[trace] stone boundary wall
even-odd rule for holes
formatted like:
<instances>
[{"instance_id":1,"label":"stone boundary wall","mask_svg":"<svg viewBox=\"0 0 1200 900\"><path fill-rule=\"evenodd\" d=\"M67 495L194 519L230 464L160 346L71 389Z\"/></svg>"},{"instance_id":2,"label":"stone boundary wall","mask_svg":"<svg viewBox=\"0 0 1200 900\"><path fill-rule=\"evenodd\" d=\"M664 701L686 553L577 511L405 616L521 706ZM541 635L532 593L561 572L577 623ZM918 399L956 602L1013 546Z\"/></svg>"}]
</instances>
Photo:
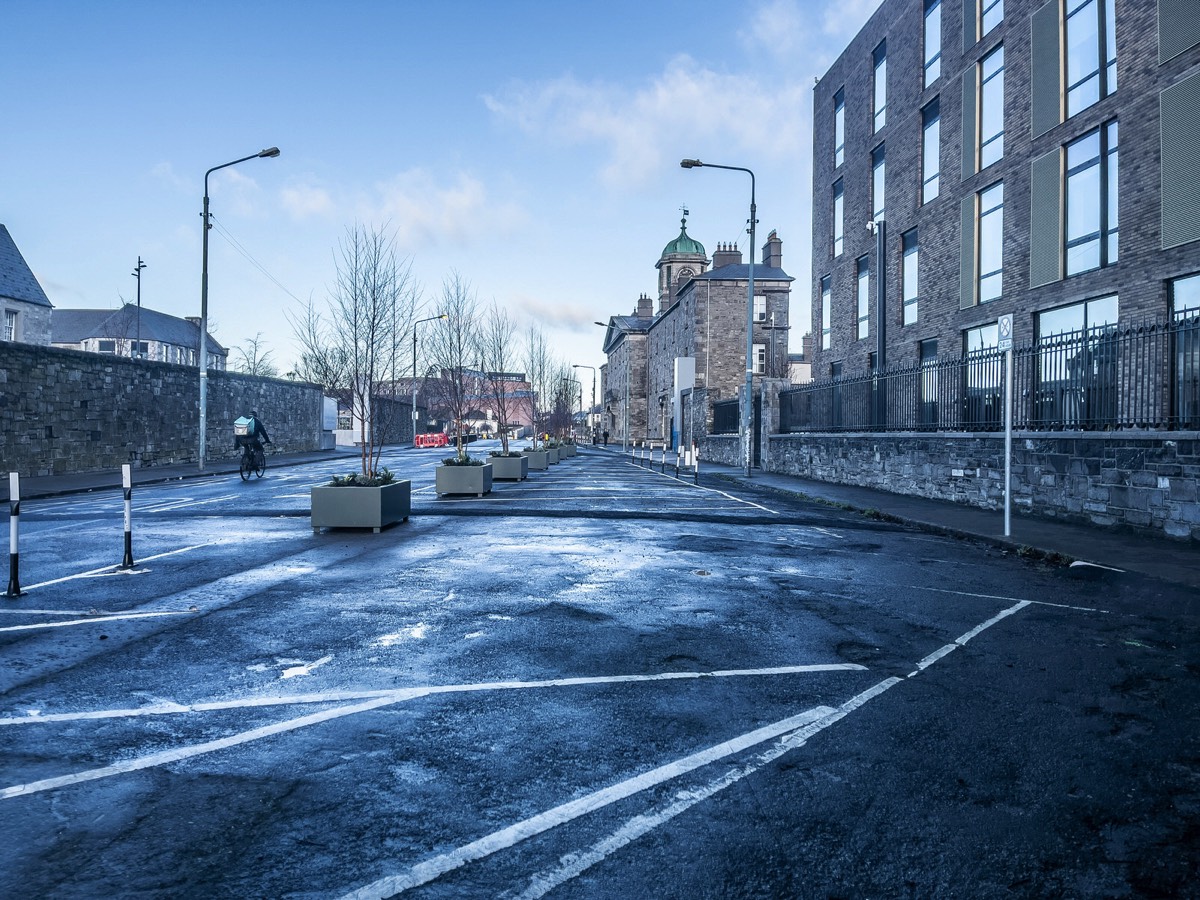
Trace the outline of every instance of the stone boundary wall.
<instances>
[{"instance_id":1,"label":"stone boundary wall","mask_svg":"<svg viewBox=\"0 0 1200 900\"><path fill-rule=\"evenodd\" d=\"M704 460L726 465L737 466L742 465L740 436L736 434L723 434L721 435L708 435L700 441L700 454L702 470Z\"/></svg>"},{"instance_id":2,"label":"stone boundary wall","mask_svg":"<svg viewBox=\"0 0 1200 900\"><path fill-rule=\"evenodd\" d=\"M199 372L193 367L0 341L0 472L17 472L26 477L110 470L127 463L139 467L198 462ZM317 385L225 372L209 372L207 395L207 457L212 460L236 456L232 434L233 420L253 409L260 413L277 452L310 451L321 447L323 390Z\"/></svg>"},{"instance_id":3,"label":"stone boundary wall","mask_svg":"<svg viewBox=\"0 0 1200 900\"><path fill-rule=\"evenodd\" d=\"M1200 541L1200 497L1196 481L1200 475L1200 432L1148 433L1021 432L1013 433L1013 512L1104 526L1127 526L1149 534ZM763 465L766 471L963 503L989 509L1003 509L1004 434L988 433L926 434L922 433L848 434L772 434L764 439ZM705 439L708 458L723 462L721 444L729 444L733 464L737 463L736 436Z\"/></svg>"}]
</instances>

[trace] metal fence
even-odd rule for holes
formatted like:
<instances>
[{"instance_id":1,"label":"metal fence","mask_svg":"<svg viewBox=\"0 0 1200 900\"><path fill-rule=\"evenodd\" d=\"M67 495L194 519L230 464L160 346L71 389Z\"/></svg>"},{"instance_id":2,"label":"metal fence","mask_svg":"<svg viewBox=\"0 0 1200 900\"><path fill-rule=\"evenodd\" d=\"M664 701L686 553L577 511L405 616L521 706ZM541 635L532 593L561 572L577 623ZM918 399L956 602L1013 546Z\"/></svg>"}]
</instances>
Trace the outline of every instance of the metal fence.
<instances>
[{"instance_id":1,"label":"metal fence","mask_svg":"<svg viewBox=\"0 0 1200 900\"><path fill-rule=\"evenodd\" d=\"M723 401L713 402L713 434L721 434L738 433L740 428L739 403L738 399Z\"/></svg>"},{"instance_id":2,"label":"metal fence","mask_svg":"<svg viewBox=\"0 0 1200 900\"><path fill-rule=\"evenodd\" d=\"M1154 321L1059 334L1013 351L1013 426L1025 430L1109 430L1121 428L1200 429L1200 317L1193 311L1170 322ZM807 384L781 392L781 432L892 431L1002 431L1005 353L986 349L959 357L943 357L915 366Z\"/></svg>"}]
</instances>

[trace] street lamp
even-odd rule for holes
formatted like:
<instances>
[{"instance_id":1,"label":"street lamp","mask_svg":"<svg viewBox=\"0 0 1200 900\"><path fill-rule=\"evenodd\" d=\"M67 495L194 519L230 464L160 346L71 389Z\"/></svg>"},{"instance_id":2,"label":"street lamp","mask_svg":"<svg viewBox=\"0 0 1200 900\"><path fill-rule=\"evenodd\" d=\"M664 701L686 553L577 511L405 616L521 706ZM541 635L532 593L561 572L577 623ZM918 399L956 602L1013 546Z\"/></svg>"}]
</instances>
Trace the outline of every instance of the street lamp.
<instances>
[{"instance_id":1,"label":"street lamp","mask_svg":"<svg viewBox=\"0 0 1200 900\"><path fill-rule=\"evenodd\" d=\"M591 369L593 373L592 386L592 403L589 412L589 418L592 411L596 409L596 368L592 366L579 364L573 364L572 369L585 368Z\"/></svg>"},{"instance_id":2,"label":"street lamp","mask_svg":"<svg viewBox=\"0 0 1200 900\"><path fill-rule=\"evenodd\" d=\"M136 336L134 352L130 355L137 358L140 354L140 325L141 303L141 272L146 266L139 255L136 267L132 274L137 280L137 313Z\"/></svg>"},{"instance_id":3,"label":"street lamp","mask_svg":"<svg viewBox=\"0 0 1200 900\"><path fill-rule=\"evenodd\" d=\"M626 364L625 369L625 395L622 410L622 453L628 452L629 413L630 399L631 359L632 350L627 341L624 354ZM595 320L595 324L607 329L610 325Z\"/></svg>"},{"instance_id":4,"label":"street lamp","mask_svg":"<svg viewBox=\"0 0 1200 900\"><path fill-rule=\"evenodd\" d=\"M709 167L744 172L750 175L751 185L749 228L750 243L749 250L748 283L745 397L742 409L743 449L746 478L751 476L752 418L751 410L753 393L752 384L754 362L753 343L754 303L754 266L756 211L755 196L755 175L749 168L704 163L697 159L683 159L680 164L682 168Z\"/></svg>"},{"instance_id":5,"label":"street lamp","mask_svg":"<svg viewBox=\"0 0 1200 900\"><path fill-rule=\"evenodd\" d=\"M203 206L202 280L201 313L199 347L199 447L198 457L199 469L202 473L205 467L206 451L207 379L207 321L208 291L208 232L210 228L209 197L208 179L212 172L256 158L272 158L280 156L278 147L272 147L251 155L211 168L205 172Z\"/></svg>"},{"instance_id":6,"label":"street lamp","mask_svg":"<svg viewBox=\"0 0 1200 900\"><path fill-rule=\"evenodd\" d=\"M441 314L417 320L413 324L413 383L412 388L413 394L411 415L413 426L413 437L415 441L418 415L417 410L417 330L416 326L424 322L449 318L447 314Z\"/></svg>"}]
</instances>

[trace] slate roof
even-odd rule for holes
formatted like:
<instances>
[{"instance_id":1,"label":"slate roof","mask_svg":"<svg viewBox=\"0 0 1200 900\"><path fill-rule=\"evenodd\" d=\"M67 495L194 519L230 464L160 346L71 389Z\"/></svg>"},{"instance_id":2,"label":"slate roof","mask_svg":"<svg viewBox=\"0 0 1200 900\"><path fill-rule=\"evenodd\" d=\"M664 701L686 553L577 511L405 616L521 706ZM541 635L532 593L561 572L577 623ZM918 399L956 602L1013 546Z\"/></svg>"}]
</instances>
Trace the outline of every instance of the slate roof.
<instances>
[{"instance_id":1,"label":"slate roof","mask_svg":"<svg viewBox=\"0 0 1200 900\"><path fill-rule=\"evenodd\" d=\"M134 339L140 332L140 339L199 350L199 327L189 321L144 307L141 308L139 333L138 310L136 304L126 304L119 310L56 309L51 318L51 344L77 344L90 338L117 339ZM210 333L208 340L210 354L228 356L228 350L214 340Z\"/></svg>"},{"instance_id":2,"label":"slate roof","mask_svg":"<svg viewBox=\"0 0 1200 900\"><path fill-rule=\"evenodd\" d=\"M0 297L21 301L40 306L52 307L51 303L21 254L6 227L0 223Z\"/></svg>"},{"instance_id":3,"label":"slate roof","mask_svg":"<svg viewBox=\"0 0 1200 900\"><path fill-rule=\"evenodd\" d=\"M744 263L723 266L695 276L693 280L747 280L749 276L749 265ZM756 263L754 267L755 281L763 280L794 281L794 279L781 269Z\"/></svg>"}]
</instances>

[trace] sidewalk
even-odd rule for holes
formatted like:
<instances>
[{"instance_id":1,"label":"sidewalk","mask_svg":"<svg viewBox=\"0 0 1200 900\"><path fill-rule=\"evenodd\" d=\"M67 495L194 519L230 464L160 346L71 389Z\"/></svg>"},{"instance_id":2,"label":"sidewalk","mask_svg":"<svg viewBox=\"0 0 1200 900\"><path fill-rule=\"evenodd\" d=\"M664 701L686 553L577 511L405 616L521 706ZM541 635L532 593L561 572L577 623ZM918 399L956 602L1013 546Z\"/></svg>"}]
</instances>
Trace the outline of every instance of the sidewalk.
<instances>
[{"instance_id":1,"label":"sidewalk","mask_svg":"<svg viewBox=\"0 0 1200 900\"><path fill-rule=\"evenodd\" d=\"M1069 559L1152 576L1200 589L1200 549L1195 544L1166 537L1155 538L1104 527L1039 518L1013 510L1010 519L1010 536L1005 538L1003 510L987 510L958 503L893 493L877 489L831 483L755 470L748 479L741 468L701 460L700 477L713 476L735 483L751 485L862 512L873 511L881 516L937 533L983 541L1016 552L1036 551L1042 555L1058 554ZM593 448L622 454L619 444ZM673 470L669 457L668 472Z\"/></svg>"}]
</instances>

